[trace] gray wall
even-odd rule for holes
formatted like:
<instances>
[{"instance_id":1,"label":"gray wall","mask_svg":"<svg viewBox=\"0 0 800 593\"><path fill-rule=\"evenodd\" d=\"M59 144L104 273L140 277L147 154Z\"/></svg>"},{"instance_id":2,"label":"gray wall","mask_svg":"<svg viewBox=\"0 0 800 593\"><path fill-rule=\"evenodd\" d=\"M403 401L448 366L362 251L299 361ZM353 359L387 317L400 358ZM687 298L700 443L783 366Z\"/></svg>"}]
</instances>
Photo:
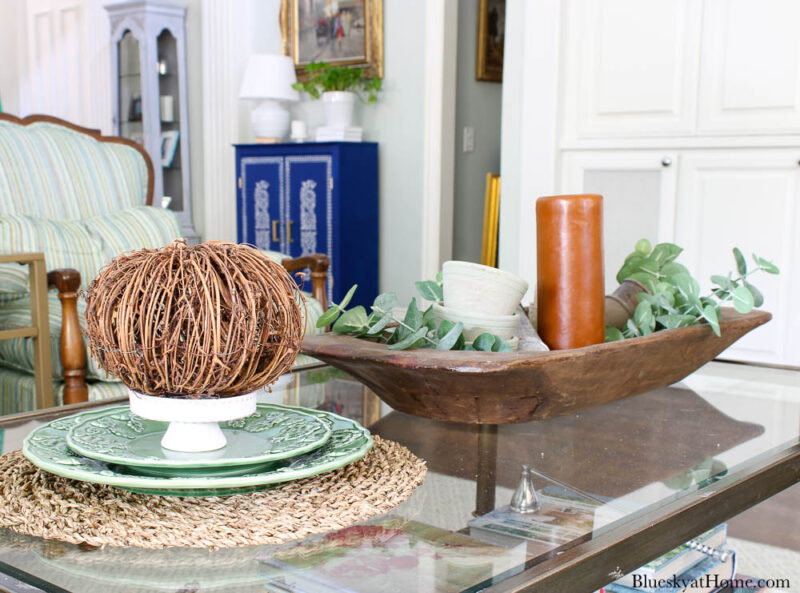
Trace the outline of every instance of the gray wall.
<instances>
[{"instance_id":1,"label":"gray wall","mask_svg":"<svg viewBox=\"0 0 800 593\"><path fill-rule=\"evenodd\" d=\"M454 259L480 262L486 172L500 173L502 83L477 81L475 75L477 36L477 2L460 2L458 14L458 54L457 73L454 206L454 236L453 255ZM473 127L475 131L475 152L463 152L463 131L466 126Z\"/></svg>"}]
</instances>

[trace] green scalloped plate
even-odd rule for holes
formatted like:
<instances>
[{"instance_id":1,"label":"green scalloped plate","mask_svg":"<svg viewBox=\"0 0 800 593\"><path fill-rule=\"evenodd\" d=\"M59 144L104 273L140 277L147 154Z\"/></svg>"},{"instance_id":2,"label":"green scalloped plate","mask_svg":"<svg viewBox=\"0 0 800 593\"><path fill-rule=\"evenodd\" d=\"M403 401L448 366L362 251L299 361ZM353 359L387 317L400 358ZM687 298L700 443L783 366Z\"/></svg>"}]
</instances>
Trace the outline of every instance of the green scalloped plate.
<instances>
[{"instance_id":1,"label":"green scalloped plate","mask_svg":"<svg viewBox=\"0 0 800 593\"><path fill-rule=\"evenodd\" d=\"M66 442L70 449L85 457L109 463L144 468L139 472L179 474L204 473L217 475L247 472L243 467L234 470L234 466L252 466L295 457L321 447L330 437L331 431L327 422L308 411L276 404L258 404L255 413L245 418L219 423L228 445L215 451L192 453L175 452L162 448L160 442L168 426L166 422L147 420L131 413L127 406L110 409L97 413L71 428L66 435ZM187 470L176 472L175 467Z\"/></svg>"},{"instance_id":2,"label":"green scalloped plate","mask_svg":"<svg viewBox=\"0 0 800 593\"><path fill-rule=\"evenodd\" d=\"M328 412L303 409L303 412L321 419L329 426L331 433L330 439L323 446L297 457L277 462L278 468L272 464L252 466L247 474L232 476L195 475L173 476L154 476L137 474L136 469L81 456L68 447L66 437L71 429L88 420L108 413L108 409L86 412L56 420L37 428L25 438L22 451L25 457L41 469L60 476L81 481L107 485L148 494L171 496L222 496L259 490L279 483L306 478L337 469L360 459L371 449L373 442L370 433L357 422ZM128 405L111 409L120 411L129 410Z\"/></svg>"}]
</instances>

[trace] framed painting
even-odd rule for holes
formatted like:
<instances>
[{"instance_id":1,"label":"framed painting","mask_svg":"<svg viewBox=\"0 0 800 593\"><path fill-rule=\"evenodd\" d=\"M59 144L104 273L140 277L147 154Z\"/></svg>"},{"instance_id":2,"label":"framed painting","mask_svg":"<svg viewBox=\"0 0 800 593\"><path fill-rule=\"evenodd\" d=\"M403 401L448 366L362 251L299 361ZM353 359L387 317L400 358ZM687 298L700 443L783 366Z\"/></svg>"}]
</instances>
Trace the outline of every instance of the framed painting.
<instances>
[{"instance_id":1,"label":"framed painting","mask_svg":"<svg viewBox=\"0 0 800 593\"><path fill-rule=\"evenodd\" d=\"M476 70L476 79L485 81L502 82L504 41L505 11L505 0L478 0L478 24Z\"/></svg>"},{"instance_id":2,"label":"framed painting","mask_svg":"<svg viewBox=\"0 0 800 593\"><path fill-rule=\"evenodd\" d=\"M283 43L283 53L293 58L298 78L302 79L305 72L305 66L312 62L322 62L340 65L366 68L365 76L383 77L383 0L282 0L280 18Z\"/></svg>"}]
</instances>

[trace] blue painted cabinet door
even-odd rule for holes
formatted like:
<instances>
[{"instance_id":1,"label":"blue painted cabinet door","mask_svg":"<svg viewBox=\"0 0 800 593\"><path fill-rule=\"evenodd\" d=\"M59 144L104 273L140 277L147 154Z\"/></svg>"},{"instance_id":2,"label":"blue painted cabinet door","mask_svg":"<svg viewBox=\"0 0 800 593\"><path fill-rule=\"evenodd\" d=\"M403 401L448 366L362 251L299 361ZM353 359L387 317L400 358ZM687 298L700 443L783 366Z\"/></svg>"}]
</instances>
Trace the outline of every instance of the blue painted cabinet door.
<instances>
[{"instance_id":1,"label":"blue painted cabinet door","mask_svg":"<svg viewBox=\"0 0 800 593\"><path fill-rule=\"evenodd\" d=\"M285 224L288 248L285 252L294 257L315 253L326 253L330 259L328 290L328 298L332 300L332 290L336 275L332 230L333 206L332 172L333 166L331 154L285 156L287 202L285 209L288 214Z\"/></svg>"},{"instance_id":2,"label":"blue painted cabinet door","mask_svg":"<svg viewBox=\"0 0 800 593\"><path fill-rule=\"evenodd\" d=\"M260 249L286 252L287 240L285 227L282 223L285 216L284 165L284 158L277 156L266 156L262 157L245 157L241 159L239 175L241 180L240 211L240 236L246 242L251 243Z\"/></svg>"}]
</instances>

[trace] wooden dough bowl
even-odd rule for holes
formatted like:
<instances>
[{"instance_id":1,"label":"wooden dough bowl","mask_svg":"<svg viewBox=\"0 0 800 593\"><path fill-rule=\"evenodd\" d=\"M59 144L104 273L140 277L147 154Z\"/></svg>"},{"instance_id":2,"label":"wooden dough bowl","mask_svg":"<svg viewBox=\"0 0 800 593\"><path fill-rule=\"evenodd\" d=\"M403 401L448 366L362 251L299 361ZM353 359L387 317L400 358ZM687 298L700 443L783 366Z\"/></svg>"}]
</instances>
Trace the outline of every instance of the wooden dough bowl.
<instances>
[{"instance_id":1,"label":"wooden dough bowl","mask_svg":"<svg viewBox=\"0 0 800 593\"><path fill-rule=\"evenodd\" d=\"M729 308L722 308L721 337L715 336L708 324L657 332L648 336L569 350L545 352L494 353L438 351L429 349L392 351L377 342L332 334L306 336L301 351L345 371L366 385L395 410L437 420L477 424L506 424L532 421L568 414L669 385L682 379L719 354L743 335L770 320L772 314L762 311L740 314Z\"/></svg>"}]
</instances>

